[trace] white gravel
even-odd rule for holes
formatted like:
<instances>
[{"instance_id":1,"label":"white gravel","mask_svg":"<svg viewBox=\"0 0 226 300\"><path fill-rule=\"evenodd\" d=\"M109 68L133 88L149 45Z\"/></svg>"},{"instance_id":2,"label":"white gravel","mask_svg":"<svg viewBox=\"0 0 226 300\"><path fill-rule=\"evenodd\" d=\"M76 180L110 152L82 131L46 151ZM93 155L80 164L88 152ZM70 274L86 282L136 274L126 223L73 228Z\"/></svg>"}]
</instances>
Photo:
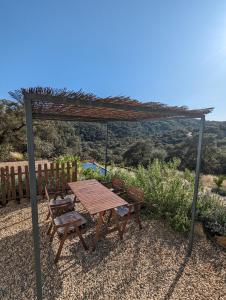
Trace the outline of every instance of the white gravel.
<instances>
[{"instance_id":1,"label":"white gravel","mask_svg":"<svg viewBox=\"0 0 226 300\"><path fill-rule=\"evenodd\" d=\"M63 250L61 259L56 266L53 261L57 248L58 241L55 237L53 244L49 244L46 234L47 224L45 220L46 212L46 204L42 201L39 205L41 240L41 254L44 290L44 299L128 299L206 299L226 299L226 254L205 239L196 237L194 250L191 258L183 268L184 256L186 251L187 237L174 232L161 220L143 221L142 231L131 221L123 241L119 240L116 231L100 241L95 252L85 252L77 239L67 241ZM0 210L0 299L34 299L34 289L35 285L33 269L33 255L30 206L26 203L19 204L11 204ZM86 239L89 244L91 228L86 235Z\"/></svg>"}]
</instances>

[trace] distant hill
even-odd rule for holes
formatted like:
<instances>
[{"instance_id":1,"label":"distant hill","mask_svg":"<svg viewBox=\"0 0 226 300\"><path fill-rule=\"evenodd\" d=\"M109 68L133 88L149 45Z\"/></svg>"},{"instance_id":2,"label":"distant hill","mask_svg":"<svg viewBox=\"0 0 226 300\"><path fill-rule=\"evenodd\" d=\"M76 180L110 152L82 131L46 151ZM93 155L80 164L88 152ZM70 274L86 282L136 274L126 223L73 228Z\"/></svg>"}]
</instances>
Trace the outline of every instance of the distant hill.
<instances>
[{"instance_id":1,"label":"distant hill","mask_svg":"<svg viewBox=\"0 0 226 300\"><path fill-rule=\"evenodd\" d=\"M159 121L149 121L132 123L120 122L109 123L109 160L117 164L133 164L136 159L140 162L145 164L157 157L168 160L178 156L181 160L181 168L186 168L194 169L195 165L197 144L197 137L199 129L199 120L192 120L181 120ZM100 162L104 159L106 126L104 124L72 122L35 121L34 127L36 150L36 159L50 159L60 155L69 154L78 155L83 158L93 158ZM22 103L5 100L0 100L0 161L6 161L10 159L9 152L21 152L26 160L26 131L24 117L24 112ZM226 122L207 121L205 131L204 146L203 172L216 174L226 173Z\"/></svg>"}]
</instances>

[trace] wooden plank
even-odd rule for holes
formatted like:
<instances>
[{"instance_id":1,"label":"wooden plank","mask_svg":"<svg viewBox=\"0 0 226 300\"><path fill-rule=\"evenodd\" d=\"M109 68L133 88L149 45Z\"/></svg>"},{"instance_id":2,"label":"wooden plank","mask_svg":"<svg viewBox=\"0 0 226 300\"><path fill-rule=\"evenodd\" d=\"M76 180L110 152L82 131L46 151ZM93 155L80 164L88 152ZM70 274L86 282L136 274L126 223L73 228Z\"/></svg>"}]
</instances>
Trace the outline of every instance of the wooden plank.
<instances>
[{"instance_id":1,"label":"wooden plank","mask_svg":"<svg viewBox=\"0 0 226 300\"><path fill-rule=\"evenodd\" d=\"M22 175L22 171L21 166L18 166L18 186L19 198L19 202L23 197L23 186Z\"/></svg>"},{"instance_id":2,"label":"wooden plank","mask_svg":"<svg viewBox=\"0 0 226 300\"><path fill-rule=\"evenodd\" d=\"M37 175L38 183L38 194L42 196L43 192L42 183L42 165L40 164L38 164L38 177Z\"/></svg>"},{"instance_id":3,"label":"wooden plank","mask_svg":"<svg viewBox=\"0 0 226 300\"><path fill-rule=\"evenodd\" d=\"M59 179L60 181L59 176L59 163L56 163L56 170L55 174L56 174L55 178L56 182L56 191L59 191L60 189L60 183Z\"/></svg>"},{"instance_id":4,"label":"wooden plank","mask_svg":"<svg viewBox=\"0 0 226 300\"><path fill-rule=\"evenodd\" d=\"M15 174L15 170L13 166L10 168L11 184L12 200L16 200L16 189Z\"/></svg>"},{"instance_id":5,"label":"wooden plank","mask_svg":"<svg viewBox=\"0 0 226 300\"><path fill-rule=\"evenodd\" d=\"M29 177L29 173L28 166L25 166L25 180L26 194L26 198L29 199L30 199L30 192Z\"/></svg>"},{"instance_id":6,"label":"wooden plank","mask_svg":"<svg viewBox=\"0 0 226 300\"><path fill-rule=\"evenodd\" d=\"M49 189L49 182L48 171L48 167L46 163L44 165L44 172L45 184Z\"/></svg>"},{"instance_id":7,"label":"wooden plank","mask_svg":"<svg viewBox=\"0 0 226 300\"><path fill-rule=\"evenodd\" d=\"M7 201L10 201L11 199L11 188L10 179L9 170L9 166L6 166L5 169L6 187L6 191Z\"/></svg>"},{"instance_id":8,"label":"wooden plank","mask_svg":"<svg viewBox=\"0 0 226 300\"><path fill-rule=\"evenodd\" d=\"M71 177L70 173L71 167L71 166L70 162L67 162L67 183L71 181L70 179Z\"/></svg>"},{"instance_id":9,"label":"wooden plank","mask_svg":"<svg viewBox=\"0 0 226 300\"><path fill-rule=\"evenodd\" d=\"M50 181L49 188L51 192L54 191L54 165L52 162L50 165L50 178L51 176Z\"/></svg>"},{"instance_id":10,"label":"wooden plank","mask_svg":"<svg viewBox=\"0 0 226 300\"><path fill-rule=\"evenodd\" d=\"M72 181L77 181L77 161L73 161L72 166Z\"/></svg>"},{"instance_id":11,"label":"wooden plank","mask_svg":"<svg viewBox=\"0 0 226 300\"><path fill-rule=\"evenodd\" d=\"M87 211L92 215L105 211L124 205L128 205L128 202L127 202L116 194L111 191L96 180L84 180L82 181L72 182L68 184L73 192L77 197Z\"/></svg>"},{"instance_id":12,"label":"wooden plank","mask_svg":"<svg viewBox=\"0 0 226 300\"><path fill-rule=\"evenodd\" d=\"M7 203L6 194L5 178L5 170L2 166L1 171L1 187L2 199L2 203L3 205Z\"/></svg>"},{"instance_id":13,"label":"wooden plank","mask_svg":"<svg viewBox=\"0 0 226 300\"><path fill-rule=\"evenodd\" d=\"M60 175L61 181L61 189L64 193L66 187L65 176L65 165L63 162L61 165L61 177Z\"/></svg>"}]
</instances>

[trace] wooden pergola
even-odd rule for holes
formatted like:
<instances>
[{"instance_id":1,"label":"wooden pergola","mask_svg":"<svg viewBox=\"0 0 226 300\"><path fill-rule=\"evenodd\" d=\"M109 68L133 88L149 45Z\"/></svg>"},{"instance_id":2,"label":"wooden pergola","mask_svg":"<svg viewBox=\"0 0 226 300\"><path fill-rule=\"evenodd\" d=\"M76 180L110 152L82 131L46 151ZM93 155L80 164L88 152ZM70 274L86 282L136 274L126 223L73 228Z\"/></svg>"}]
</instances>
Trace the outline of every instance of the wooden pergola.
<instances>
[{"instance_id":1,"label":"wooden pergola","mask_svg":"<svg viewBox=\"0 0 226 300\"><path fill-rule=\"evenodd\" d=\"M169 106L156 102L147 102L143 103L125 96L100 98L92 94L85 93L80 91L77 92L47 88L39 88L30 88L21 90L24 102L26 115L27 142L29 166L30 188L30 192L32 215L33 236L34 244L34 254L36 278L37 299L42 299L42 285L40 255L40 239L38 219L38 214L35 167L33 126L33 119L46 120L76 121L89 122L100 122L107 125L110 122L121 121L134 122L148 120L168 120L178 118L195 118L200 119L200 125L198 147L196 168L195 183L192 205L192 220L189 239L188 250L188 254L191 255L194 236L194 227L197 201L199 189L199 182L201 162L202 145L205 120L205 115L211 112L214 108L198 109L189 109L185 107ZM107 130L106 135L105 164L105 170L107 167L107 148L108 126L106 126Z\"/></svg>"}]
</instances>

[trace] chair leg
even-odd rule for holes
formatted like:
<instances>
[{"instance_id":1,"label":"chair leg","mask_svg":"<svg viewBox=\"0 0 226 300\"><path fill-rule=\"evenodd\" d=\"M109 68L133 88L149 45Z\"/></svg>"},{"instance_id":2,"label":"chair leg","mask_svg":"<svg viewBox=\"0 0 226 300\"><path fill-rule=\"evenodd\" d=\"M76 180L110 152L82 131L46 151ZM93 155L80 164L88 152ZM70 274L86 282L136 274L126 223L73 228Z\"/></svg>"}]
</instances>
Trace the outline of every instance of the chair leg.
<instances>
[{"instance_id":1,"label":"chair leg","mask_svg":"<svg viewBox=\"0 0 226 300\"><path fill-rule=\"evenodd\" d=\"M123 239L123 235L121 229L118 217L115 211L113 210L112 209L113 214L113 218L117 229L119 234L119 238L122 240Z\"/></svg>"},{"instance_id":2,"label":"chair leg","mask_svg":"<svg viewBox=\"0 0 226 300\"><path fill-rule=\"evenodd\" d=\"M103 212L99 213L98 219L97 219L95 227L95 237L93 241L93 251L95 250L97 242L100 240L102 226L103 224Z\"/></svg>"},{"instance_id":3,"label":"chair leg","mask_svg":"<svg viewBox=\"0 0 226 300\"><path fill-rule=\"evenodd\" d=\"M47 235L50 235L52 227L53 226L51 222L47 232Z\"/></svg>"},{"instance_id":4,"label":"chair leg","mask_svg":"<svg viewBox=\"0 0 226 300\"><path fill-rule=\"evenodd\" d=\"M112 217L112 211L111 209L107 220L107 224L109 224Z\"/></svg>"},{"instance_id":5,"label":"chair leg","mask_svg":"<svg viewBox=\"0 0 226 300\"><path fill-rule=\"evenodd\" d=\"M136 222L138 223L140 231L142 228L141 219L140 218L140 214L138 213L136 213L135 218Z\"/></svg>"},{"instance_id":6,"label":"chair leg","mask_svg":"<svg viewBox=\"0 0 226 300\"><path fill-rule=\"evenodd\" d=\"M57 263L59 259L63 246L66 239L67 238L63 236L60 242L60 243L56 256L54 260L55 263Z\"/></svg>"},{"instance_id":7,"label":"chair leg","mask_svg":"<svg viewBox=\"0 0 226 300\"><path fill-rule=\"evenodd\" d=\"M126 228L126 226L129 220L130 216L131 215L127 215L125 218L124 222L123 223L121 233L122 237L122 239Z\"/></svg>"},{"instance_id":8,"label":"chair leg","mask_svg":"<svg viewBox=\"0 0 226 300\"><path fill-rule=\"evenodd\" d=\"M89 249L85 242L85 241L81 233L80 229L76 226L76 233L78 234L79 238L82 243L83 246L86 251L90 250Z\"/></svg>"},{"instance_id":9,"label":"chair leg","mask_svg":"<svg viewBox=\"0 0 226 300\"><path fill-rule=\"evenodd\" d=\"M53 238L57 230L57 229L54 225L52 234L50 234L50 242L54 241L53 240Z\"/></svg>"},{"instance_id":10,"label":"chair leg","mask_svg":"<svg viewBox=\"0 0 226 300\"><path fill-rule=\"evenodd\" d=\"M50 212L48 210L48 213L46 219L47 220L48 220L50 216Z\"/></svg>"}]
</instances>

